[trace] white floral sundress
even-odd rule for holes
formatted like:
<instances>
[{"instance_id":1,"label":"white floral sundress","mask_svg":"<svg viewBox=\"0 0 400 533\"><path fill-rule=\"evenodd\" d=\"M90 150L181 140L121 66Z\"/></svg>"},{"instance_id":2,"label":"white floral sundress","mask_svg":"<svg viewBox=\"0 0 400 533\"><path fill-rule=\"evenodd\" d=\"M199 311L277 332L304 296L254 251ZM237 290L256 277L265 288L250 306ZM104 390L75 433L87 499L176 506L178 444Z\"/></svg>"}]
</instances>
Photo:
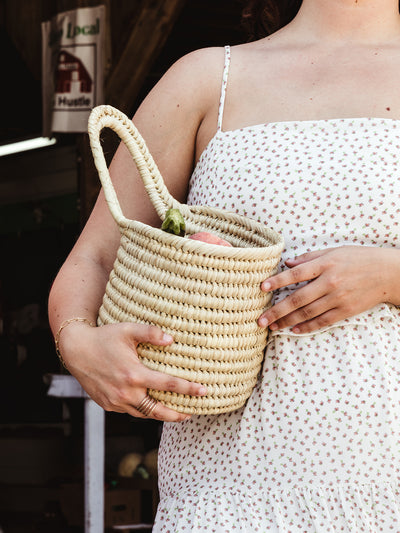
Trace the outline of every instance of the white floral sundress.
<instances>
[{"instance_id":1,"label":"white floral sundress","mask_svg":"<svg viewBox=\"0 0 400 533\"><path fill-rule=\"evenodd\" d=\"M153 533L222 532L329 533L333 532L370 533L400 533L400 310L393 305L383 304L313 334L295 334L289 328L271 333L258 383L245 407L231 413L212 416L193 416L188 422L164 424L159 453L159 476L160 502ZM282 122L256 125L231 131L222 131L222 120L231 49L227 46L217 132L201 156L190 182L189 203L215 206L249 216L281 232L286 244L282 260L309 251L344 245L399 247L400 165L400 120L380 118L354 118ZM286 288L275 296L281 300L292 288Z\"/></svg>"}]
</instances>

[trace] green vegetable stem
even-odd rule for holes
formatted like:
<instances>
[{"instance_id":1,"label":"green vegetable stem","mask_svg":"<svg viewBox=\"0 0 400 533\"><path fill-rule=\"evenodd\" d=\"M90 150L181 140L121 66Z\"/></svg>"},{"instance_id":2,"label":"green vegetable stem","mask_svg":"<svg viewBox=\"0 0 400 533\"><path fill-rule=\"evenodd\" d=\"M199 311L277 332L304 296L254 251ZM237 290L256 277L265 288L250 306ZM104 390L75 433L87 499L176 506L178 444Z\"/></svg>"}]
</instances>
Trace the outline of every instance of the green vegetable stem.
<instances>
[{"instance_id":1,"label":"green vegetable stem","mask_svg":"<svg viewBox=\"0 0 400 533\"><path fill-rule=\"evenodd\" d=\"M166 216L162 224L161 229L169 233L181 236L185 236L185 223L184 219L182 215L178 209L170 209L166 212Z\"/></svg>"}]
</instances>

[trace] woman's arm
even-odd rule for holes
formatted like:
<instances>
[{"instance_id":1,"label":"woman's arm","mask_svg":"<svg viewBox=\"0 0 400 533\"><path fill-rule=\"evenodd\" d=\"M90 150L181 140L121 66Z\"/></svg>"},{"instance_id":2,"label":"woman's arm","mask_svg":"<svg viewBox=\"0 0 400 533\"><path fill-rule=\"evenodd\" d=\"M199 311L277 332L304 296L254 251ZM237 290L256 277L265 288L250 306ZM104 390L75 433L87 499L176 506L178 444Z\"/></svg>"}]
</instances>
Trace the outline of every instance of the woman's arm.
<instances>
[{"instance_id":1,"label":"woman's arm","mask_svg":"<svg viewBox=\"0 0 400 533\"><path fill-rule=\"evenodd\" d=\"M259 319L259 325L264 328L269 324L272 330L292 326L295 333L308 333L358 314L380 303L387 302L400 306L400 250L392 248L353 246L343 246L309 253L286 262L289 269L270 278L262 284L262 289L266 291L274 290L297 283L308 281L306 285L296 290L289 296L266 311Z\"/></svg>"},{"instance_id":2,"label":"woman's arm","mask_svg":"<svg viewBox=\"0 0 400 533\"><path fill-rule=\"evenodd\" d=\"M133 120L144 139L157 164L171 195L184 202L195 156L197 133L202 122L214 109L219 96L223 62L223 49L205 49L186 56L173 65L142 103ZM59 336L59 349L69 370L93 399L105 409L141 416L135 408L144 397L148 388L152 388L194 395L205 394L204 388L197 384L150 370L140 362L136 352L138 341L162 345L172 343L172 339L163 337L163 332L159 328L136 324L117 324L94 328L83 322L74 321L63 328ZM119 244L120 232L108 209L103 192L100 192L94 209L78 240L59 272L50 291L48 307L50 325L54 336L65 321L74 317L81 317L95 323L107 282ZM158 227L161 223L149 199L135 165L125 146L121 143L110 166L110 174L125 216ZM152 416L164 420L177 421L188 417L158 404Z\"/></svg>"}]
</instances>

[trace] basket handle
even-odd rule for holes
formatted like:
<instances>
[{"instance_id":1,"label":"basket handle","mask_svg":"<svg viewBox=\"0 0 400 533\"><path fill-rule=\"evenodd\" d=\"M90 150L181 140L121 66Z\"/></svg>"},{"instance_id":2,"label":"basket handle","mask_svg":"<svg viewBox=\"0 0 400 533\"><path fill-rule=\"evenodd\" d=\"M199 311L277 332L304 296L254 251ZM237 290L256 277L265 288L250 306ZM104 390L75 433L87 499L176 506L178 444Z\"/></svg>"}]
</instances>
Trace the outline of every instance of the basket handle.
<instances>
[{"instance_id":1,"label":"basket handle","mask_svg":"<svg viewBox=\"0 0 400 533\"><path fill-rule=\"evenodd\" d=\"M99 105L92 109L88 122L88 130L93 157L110 211L118 225L126 227L131 221L124 216L108 170L100 140L100 134L103 128L111 128L120 138L124 142L135 162L148 194L153 205L161 220L164 220L166 212L169 208L177 208L182 209L182 205L171 196L155 163L148 149L144 140L130 119L119 110L109 105Z\"/></svg>"}]
</instances>

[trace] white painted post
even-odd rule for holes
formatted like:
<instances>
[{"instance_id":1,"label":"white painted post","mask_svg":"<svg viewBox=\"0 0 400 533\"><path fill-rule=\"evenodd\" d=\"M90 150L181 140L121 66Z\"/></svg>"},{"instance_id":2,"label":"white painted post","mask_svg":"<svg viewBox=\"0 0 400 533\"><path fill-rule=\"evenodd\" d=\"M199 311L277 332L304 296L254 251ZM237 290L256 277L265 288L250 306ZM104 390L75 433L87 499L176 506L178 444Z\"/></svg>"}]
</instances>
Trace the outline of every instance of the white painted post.
<instances>
[{"instance_id":1,"label":"white painted post","mask_svg":"<svg viewBox=\"0 0 400 533\"><path fill-rule=\"evenodd\" d=\"M105 411L90 398L73 376L69 375L47 375L46 380L50 385L48 392L49 396L69 398L84 398L84 478L85 488L84 493L85 533L104 533L104 470L105 448Z\"/></svg>"},{"instance_id":2,"label":"white painted post","mask_svg":"<svg viewBox=\"0 0 400 533\"><path fill-rule=\"evenodd\" d=\"M85 533L104 533L104 467L105 447L104 443L105 427L105 411L88 397L85 401L85 425L84 448L85 480Z\"/></svg>"}]
</instances>

